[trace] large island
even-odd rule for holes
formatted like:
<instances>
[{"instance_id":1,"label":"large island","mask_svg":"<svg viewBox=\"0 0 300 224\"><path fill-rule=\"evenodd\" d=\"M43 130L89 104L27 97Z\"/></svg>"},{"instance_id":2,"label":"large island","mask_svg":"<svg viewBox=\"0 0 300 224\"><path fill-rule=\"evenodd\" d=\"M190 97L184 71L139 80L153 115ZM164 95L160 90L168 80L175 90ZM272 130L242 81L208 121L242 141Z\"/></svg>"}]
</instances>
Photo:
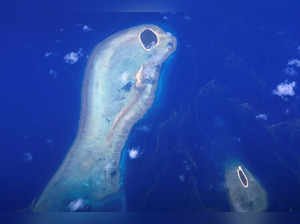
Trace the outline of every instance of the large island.
<instances>
[{"instance_id":1,"label":"large island","mask_svg":"<svg viewBox=\"0 0 300 224\"><path fill-rule=\"evenodd\" d=\"M33 211L103 211L119 209L108 205L110 200L121 200L120 193L120 157L129 133L133 126L147 111L152 106L159 78L161 65L176 50L176 39L169 33L154 25L141 25L116 33L99 43L95 48L89 58L82 89L82 103L79 128L76 138L61 165L42 193L34 206Z\"/></svg>"}]
</instances>

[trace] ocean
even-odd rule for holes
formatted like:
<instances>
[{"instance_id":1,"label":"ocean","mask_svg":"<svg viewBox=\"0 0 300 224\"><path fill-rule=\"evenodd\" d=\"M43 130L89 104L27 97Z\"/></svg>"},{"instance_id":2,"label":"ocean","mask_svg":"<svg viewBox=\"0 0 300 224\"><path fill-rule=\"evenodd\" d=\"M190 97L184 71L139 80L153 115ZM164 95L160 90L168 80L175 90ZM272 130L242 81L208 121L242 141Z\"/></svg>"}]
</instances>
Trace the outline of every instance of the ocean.
<instances>
[{"instance_id":1,"label":"ocean","mask_svg":"<svg viewBox=\"0 0 300 224\"><path fill-rule=\"evenodd\" d=\"M198 11L150 12L106 12L100 13L79 11L61 20L48 18L40 22L28 18L15 24L13 28L7 25L1 32L3 46L1 56L4 62L2 70L4 80L1 84L1 147L0 210L15 211L30 207L31 203L36 200L61 163L76 136L80 112L80 100L83 77L88 58L95 45L115 32L140 24L154 24L176 36L178 45L176 51L163 66L154 103L144 117L134 125L123 150L124 163L123 184L127 200L126 210L135 212L154 211L235 211L234 203L239 203L230 197L226 175L232 164L239 164L252 174L256 183L267 193L266 211L300 211L300 155L299 151L300 137L300 98L298 86L300 79L300 44L299 17L292 6L273 5L269 11L267 5L246 8L240 4L215 8L211 5ZM130 150L136 150L136 156L131 157Z\"/></svg>"}]
</instances>

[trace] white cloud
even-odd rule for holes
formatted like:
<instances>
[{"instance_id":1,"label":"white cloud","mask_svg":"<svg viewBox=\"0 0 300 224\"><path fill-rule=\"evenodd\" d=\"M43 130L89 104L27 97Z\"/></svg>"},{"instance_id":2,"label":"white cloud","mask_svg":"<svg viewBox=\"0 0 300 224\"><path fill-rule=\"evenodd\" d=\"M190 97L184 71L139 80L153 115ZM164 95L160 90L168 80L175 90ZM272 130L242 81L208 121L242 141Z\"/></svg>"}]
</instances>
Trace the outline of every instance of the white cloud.
<instances>
[{"instance_id":1,"label":"white cloud","mask_svg":"<svg viewBox=\"0 0 300 224\"><path fill-rule=\"evenodd\" d=\"M300 60L298 59L293 59L289 61L288 64L290 66L300 67Z\"/></svg>"},{"instance_id":2,"label":"white cloud","mask_svg":"<svg viewBox=\"0 0 300 224\"><path fill-rule=\"evenodd\" d=\"M290 66L287 66L284 71L287 75L291 75L292 76L297 75L297 72L294 67Z\"/></svg>"},{"instance_id":3,"label":"white cloud","mask_svg":"<svg viewBox=\"0 0 300 224\"><path fill-rule=\"evenodd\" d=\"M76 64L74 63L78 62L79 59L82 55L82 50L81 48L76 52L73 51L65 55L64 58L65 62L69 64Z\"/></svg>"},{"instance_id":4,"label":"white cloud","mask_svg":"<svg viewBox=\"0 0 300 224\"><path fill-rule=\"evenodd\" d=\"M290 109L288 107L285 111L285 113L287 116L290 112Z\"/></svg>"},{"instance_id":5,"label":"white cloud","mask_svg":"<svg viewBox=\"0 0 300 224\"><path fill-rule=\"evenodd\" d=\"M256 119L261 120L267 120L268 118L269 117L265 114L258 114L257 116L256 114Z\"/></svg>"},{"instance_id":6,"label":"white cloud","mask_svg":"<svg viewBox=\"0 0 300 224\"><path fill-rule=\"evenodd\" d=\"M164 17L163 15L163 19L166 20L169 18L165 15Z\"/></svg>"},{"instance_id":7,"label":"white cloud","mask_svg":"<svg viewBox=\"0 0 300 224\"><path fill-rule=\"evenodd\" d=\"M83 32L88 32L93 30L94 29L89 26L84 24L76 24L76 26L80 28L80 30L81 28Z\"/></svg>"},{"instance_id":8,"label":"white cloud","mask_svg":"<svg viewBox=\"0 0 300 224\"><path fill-rule=\"evenodd\" d=\"M85 203L84 204L84 200L80 198L76 200L70 202L68 206L70 210L70 211L74 212L72 211L77 211L79 209L83 208Z\"/></svg>"},{"instance_id":9,"label":"white cloud","mask_svg":"<svg viewBox=\"0 0 300 224\"><path fill-rule=\"evenodd\" d=\"M189 171L191 168L186 160L184 160L183 163L186 171Z\"/></svg>"},{"instance_id":10,"label":"white cloud","mask_svg":"<svg viewBox=\"0 0 300 224\"><path fill-rule=\"evenodd\" d=\"M49 144L53 143L53 140L48 138L47 140L46 138L46 143Z\"/></svg>"},{"instance_id":11,"label":"white cloud","mask_svg":"<svg viewBox=\"0 0 300 224\"><path fill-rule=\"evenodd\" d=\"M184 19L188 21L192 19L190 16L186 15L185 14Z\"/></svg>"},{"instance_id":12,"label":"white cloud","mask_svg":"<svg viewBox=\"0 0 300 224\"><path fill-rule=\"evenodd\" d=\"M25 152L23 157L25 162L31 162L33 158L32 154L30 152L26 152L26 154Z\"/></svg>"},{"instance_id":13,"label":"white cloud","mask_svg":"<svg viewBox=\"0 0 300 224\"><path fill-rule=\"evenodd\" d=\"M131 159L135 159L139 156L139 152L138 149L134 148L133 148L128 151L129 155L129 156Z\"/></svg>"},{"instance_id":14,"label":"white cloud","mask_svg":"<svg viewBox=\"0 0 300 224\"><path fill-rule=\"evenodd\" d=\"M51 69L49 71L49 75L50 75L55 79L57 76L57 72L55 70Z\"/></svg>"},{"instance_id":15,"label":"white cloud","mask_svg":"<svg viewBox=\"0 0 300 224\"><path fill-rule=\"evenodd\" d=\"M88 32L94 30L92 28L87 25L83 25L82 29L84 32Z\"/></svg>"},{"instance_id":16,"label":"white cloud","mask_svg":"<svg viewBox=\"0 0 300 224\"><path fill-rule=\"evenodd\" d=\"M180 181L183 182L185 181L185 176L182 174L178 176Z\"/></svg>"},{"instance_id":17,"label":"white cloud","mask_svg":"<svg viewBox=\"0 0 300 224\"><path fill-rule=\"evenodd\" d=\"M45 52L44 57L48 57L52 55L54 53L50 52Z\"/></svg>"},{"instance_id":18,"label":"white cloud","mask_svg":"<svg viewBox=\"0 0 300 224\"><path fill-rule=\"evenodd\" d=\"M296 83L295 81L289 83L286 81L284 82L283 82L277 85L276 89L274 91L273 89L273 94L276 95L281 96L279 97L290 96L294 96L295 94L294 87L295 89Z\"/></svg>"}]
</instances>

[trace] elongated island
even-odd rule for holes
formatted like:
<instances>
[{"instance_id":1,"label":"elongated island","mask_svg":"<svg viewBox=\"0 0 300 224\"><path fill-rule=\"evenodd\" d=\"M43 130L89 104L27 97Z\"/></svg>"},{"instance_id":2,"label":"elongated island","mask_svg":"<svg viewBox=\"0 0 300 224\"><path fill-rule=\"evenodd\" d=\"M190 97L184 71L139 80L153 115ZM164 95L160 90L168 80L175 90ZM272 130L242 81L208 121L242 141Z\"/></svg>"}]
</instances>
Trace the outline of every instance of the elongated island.
<instances>
[{"instance_id":1,"label":"elongated island","mask_svg":"<svg viewBox=\"0 0 300 224\"><path fill-rule=\"evenodd\" d=\"M227 165L225 172L225 185L228 190L230 203L233 210L239 212L258 212L266 210L268 207L268 197L267 193L263 187L250 171L239 161L230 161L229 165Z\"/></svg>"},{"instance_id":2,"label":"elongated island","mask_svg":"<svg viewBox=\"0 0 300 224\"><path fill-rule=\"evenodd\" d=\"M113 208L106 207L107 202L120 192L120 161L121 153L130 131L135 123L143 116L152 105L155 95L159 78L161 65L176 50L176 40L174 36L154 25L140 25L116 33L99 43L95 48L89 58L82 88L82 103L79 127L77 135L63 162L46 187L33 207L34 211L108 211Z\"/></svg>"}]
</instances>

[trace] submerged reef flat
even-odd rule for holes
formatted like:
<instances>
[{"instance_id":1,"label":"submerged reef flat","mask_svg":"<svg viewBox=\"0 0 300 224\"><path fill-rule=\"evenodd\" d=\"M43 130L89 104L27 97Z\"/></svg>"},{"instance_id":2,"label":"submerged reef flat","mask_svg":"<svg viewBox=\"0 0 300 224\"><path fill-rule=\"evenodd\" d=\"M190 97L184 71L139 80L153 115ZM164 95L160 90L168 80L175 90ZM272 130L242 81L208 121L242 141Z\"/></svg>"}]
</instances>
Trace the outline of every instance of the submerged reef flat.
<instances>
[{"instance_id":1,"label":"submerged reef flat","mask_svg":"<svg viewBox=\"0 0 300 224\"><path fill-rule=\"evenodd\" d=\"M114 210L114 207L105 208L109 201L120 197L120 161L121 153L130 131L135 123L140 120L153 103L162 64L176 49L176 38L154 25L141 25L124 30L114 34L97 45L89 58L82 89L82 103L79 128L76 138L61 165L40 196L33 210L38 211L73 211L80 210L101 211ZM116 210L120 209L116 206Z\"/></svg>"},{"instance_id":2,"label":"submerged reef flat","mask_svg":"<svg viewBox=\"0 0 300 224\"><path fill-rule=\"evenodd\" d=\"M267 209L267 194L258 181L254 177L246 168L242 163L234 162L227 167L225 171L225 183L229 193L229 197L232 208L236 211L241 212L251 212L262 211Z\"/></svg>"}]
</instances>

